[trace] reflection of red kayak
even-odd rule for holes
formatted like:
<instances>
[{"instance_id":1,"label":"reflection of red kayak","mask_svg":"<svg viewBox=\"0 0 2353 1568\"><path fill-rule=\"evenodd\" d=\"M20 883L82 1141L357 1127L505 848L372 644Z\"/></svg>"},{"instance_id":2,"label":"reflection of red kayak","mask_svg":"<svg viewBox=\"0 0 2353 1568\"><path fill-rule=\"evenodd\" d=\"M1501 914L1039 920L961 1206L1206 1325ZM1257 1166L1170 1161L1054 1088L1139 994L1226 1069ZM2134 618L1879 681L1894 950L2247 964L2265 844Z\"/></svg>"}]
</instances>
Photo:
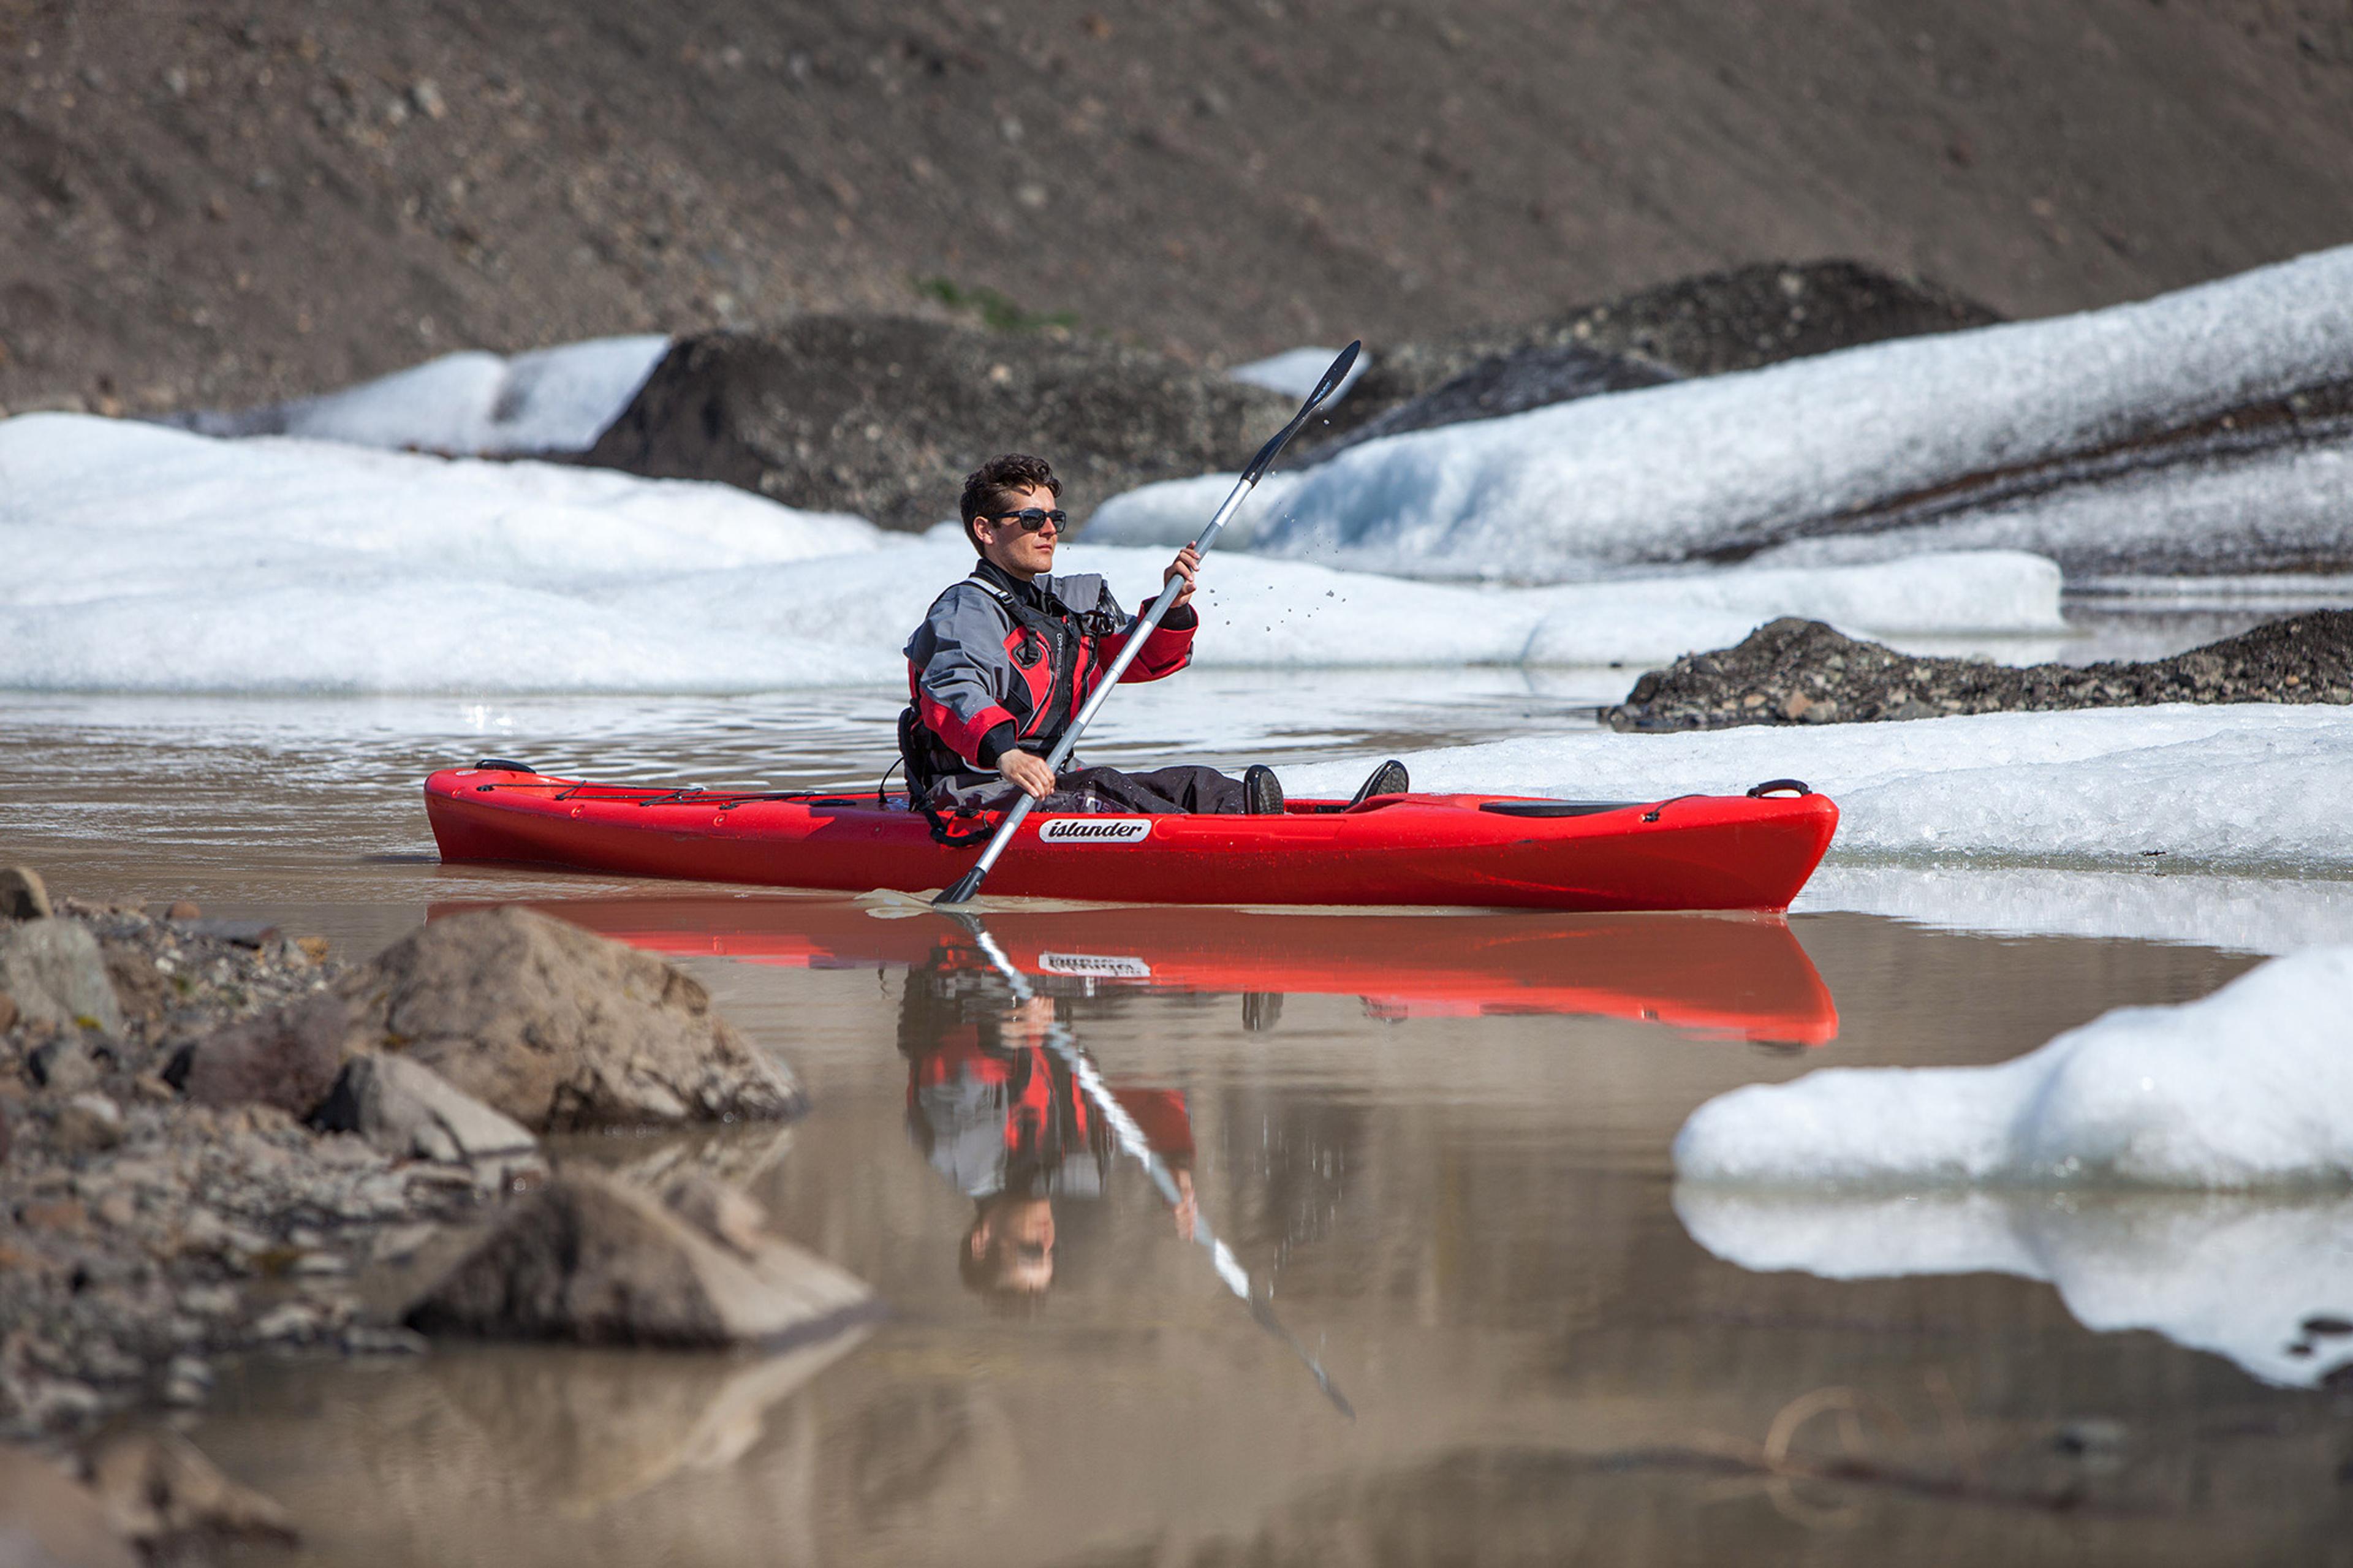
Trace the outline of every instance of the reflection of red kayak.
<instances>
[{"instance_id":1,"label":"reflection of red kayak","mask_svg":"<svg viewBox=\"0 0 2353 1568\"><path fill-rule=\"evenodd\" d=\"M1382 796L1349 810L1329 802L1294 802L1283 816L1031 816L987 881L990 894L1175 904L1479 906L1583 910L1785 910L1828 847L1839 814L1825 797L1685 796L1646 803L1575 803L1471 795ZM861 797L742 795L590 784L496 768L438 771L426 784L427 809L444 860L521 861L633 875L818 889L922 890L949 886L973 863L980 849L940 846L923 816Z\"/></svg>"},{"instance_id":2,"label":"reflection of red kayak","mask_svg":"<svg viewBox=\"0 0 2353 1568\"><path fill-rule=\"evenodd\" d=\"M1100 985L1226 993L1356 994L1382 1016L1586 1015L1622 1017L1747 1038L1815 1045L1835 1037L1839 1022L1831 996L1788 927L1778 918L1691 914L1307 915L1228 910L1114 907L1082 910L993 911L986 925L1017 966L1029 973L1093 980ZM549 901L542 910L633 945L670 955L717 954L746 962L812 968L878 964L915 966L936 961L941 942L964 935L946 917L879 918L850 900L729 899L617 900Z\"/></svg>"}]
</instances>

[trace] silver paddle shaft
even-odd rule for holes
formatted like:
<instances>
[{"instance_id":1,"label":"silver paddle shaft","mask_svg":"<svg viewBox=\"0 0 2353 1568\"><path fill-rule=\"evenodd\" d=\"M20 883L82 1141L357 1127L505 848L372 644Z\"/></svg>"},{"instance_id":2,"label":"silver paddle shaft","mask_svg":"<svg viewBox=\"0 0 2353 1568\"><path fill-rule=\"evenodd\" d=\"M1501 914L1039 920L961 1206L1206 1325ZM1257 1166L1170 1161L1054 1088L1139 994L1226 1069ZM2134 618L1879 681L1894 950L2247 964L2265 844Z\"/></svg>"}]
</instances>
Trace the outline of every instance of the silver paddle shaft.
<instances>
[{"instance_id":1,"label":"silver paddle shaft","mask_svg":"<svg viewBox=\"0 0 2353 1568\"><path fill-rule=\"evenodd\" d=\"M1139 1161L1171 1207L1181 1207L1184 1197L1170 1168L1152 1147L1139 1124L1113 1094L1093 1064L1078 1047L1074 1037L1057 1016L1048 1024L1043 1037L1070 1069L1076 1084L1111 1130L1122 1150ZM1200 1218L1197 1201L1191 1237L1207 1250L1221 1282L1248 1307L1254 1321L1284 1344L1301 1361L1330 1403L1351 1422L1356 1418L1354 1408L1320 1362L1275 1316L1269 1298L1254 1291L1250 1276L1226 1244ZM976 916L962 914L954 917L970 934L1019 1002L1028 1003L1038 996L1025 976Z\"/></svg>"},{"instance_id":2,"label":"silver paddle shaft","mask_svg":"<svg viewBox=\"0 0 2353 1568\"><path fill-rule=\"evenodd\" d=\"M1121 1150L1139 1162L1171 1208L1181 1208L1185 1198L1168 1165L1150 1145L1140 1125L1113 1094L1093 1062L1080 1050L1066 1026L1057 1019L1048 1025L1044 1036L1095 1111L1111 1129ZM1217 1273L1232 1292L1247 1302L1253 1298L1249 1276L1229 1248L1198 1216L1197 1208L1192 1237L1208 1252ZM990 933L967 921L967 930L1020 1003L1031 1002L1037 994Z\"/></svg>"},{"instance_id":3,"label":"silver paddle shaft","mask_svg":"<svg viewBox=\"0 0 2353 1568\"><path fill-rule=\"evenodd\" d=\"M1059 775L1088 726L1142 650L1145 641L1157 629L1184 587L1182 577L1171 579L1144 614L1134 622L1119 653L1065 733L1045 758L1050 770ZM1023 792L967 876L986 877L1039 798ZM1256 475L1244 475L1194 543L1198 553L1207 555L1220 531L1256 484Z\"/></svg>"}]
</instances>

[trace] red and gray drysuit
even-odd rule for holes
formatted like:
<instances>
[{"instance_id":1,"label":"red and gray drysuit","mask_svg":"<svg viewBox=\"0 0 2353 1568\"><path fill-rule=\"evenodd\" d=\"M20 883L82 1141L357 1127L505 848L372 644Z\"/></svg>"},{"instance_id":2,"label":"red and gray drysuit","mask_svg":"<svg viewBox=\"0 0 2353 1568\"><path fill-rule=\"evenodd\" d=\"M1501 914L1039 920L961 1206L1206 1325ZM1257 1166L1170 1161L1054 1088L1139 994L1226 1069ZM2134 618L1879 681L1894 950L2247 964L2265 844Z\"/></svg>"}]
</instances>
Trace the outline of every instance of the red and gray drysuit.
<instances>
[{"instance_id":1,"label":"red and gray drysuit","mask_svg":"<svg viewBox=\"0 0 2353 1568\"><path fill-rule=\"evenodd\" d=\"M937 598L906 646L911 702L899 721L912 797L935 815L1007 804L1014 787L997 771L999 759L1016 747L1042 755L1050 752L1121 652L1136 622L1118 605L1099 575L1042 576L1026 584L985 560ZM1057 790L1040 804L1050 810L1165 813L1242 811L1242 785L1208 767L1176 767L1140 775L1080 765L1073 758L1058 775ZM1148 637L1123 680L1153 680L1174 673L1188 663L1197 616L1189 605L1174 610Z\"/></svg>"}]
</instances>

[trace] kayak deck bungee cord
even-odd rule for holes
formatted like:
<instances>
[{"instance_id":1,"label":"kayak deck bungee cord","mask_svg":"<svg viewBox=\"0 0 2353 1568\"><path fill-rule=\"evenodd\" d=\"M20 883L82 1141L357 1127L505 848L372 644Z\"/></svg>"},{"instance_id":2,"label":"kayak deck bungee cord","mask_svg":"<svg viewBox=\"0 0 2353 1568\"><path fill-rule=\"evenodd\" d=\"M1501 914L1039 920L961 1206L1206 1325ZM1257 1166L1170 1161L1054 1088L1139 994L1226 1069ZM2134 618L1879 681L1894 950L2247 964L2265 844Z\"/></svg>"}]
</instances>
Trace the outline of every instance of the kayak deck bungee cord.
<instances>
[{"instance_id":1,"label":"kayak deck bungee cord","mask_svg":"<svg viewBox=\"0 0 2353 1568\"><path fill-rule=\"evenodd\" d=\"M1668 910L1782 910L1792 901L1827 850L1839 819L1836 805L1794 780L1773 780L1740 795L1677 795L1649 801L1568 801L1465 794L1400 794L1360 802L1293 800L1281 816L1029 814L1007 840L988 888L996 894L1140 903L1525 908L1579 911ZM938 843L928 820L897 795L727 792L598 784L542 775L520 764L488 759L471 768L437 771L425 784L426 807L443 860L526 863L593 872L808 889L920 892L952 885L974 866L975 846ZM1001 813L974 819L983 834L1003 821Z\"/></svg>"}]
</instances>

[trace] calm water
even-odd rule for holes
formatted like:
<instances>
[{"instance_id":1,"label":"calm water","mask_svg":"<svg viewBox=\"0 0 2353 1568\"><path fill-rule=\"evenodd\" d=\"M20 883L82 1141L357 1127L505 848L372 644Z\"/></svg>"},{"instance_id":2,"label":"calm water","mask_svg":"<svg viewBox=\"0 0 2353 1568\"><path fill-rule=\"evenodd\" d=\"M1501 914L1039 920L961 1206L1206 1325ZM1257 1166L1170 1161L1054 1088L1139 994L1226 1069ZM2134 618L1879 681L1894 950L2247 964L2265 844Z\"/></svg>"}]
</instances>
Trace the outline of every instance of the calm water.
<instances>
[{"instance_id":1,"label":"calm water","mask_svg":"<svg viewBox=\"0 0 2353 1568\"><path fill-rule=\"evenodd\" d=\"M997 907L982 926L832 899L436 865L416 790L427 768L484 751L606 775L835 785L867 775L896 702L882 692L717 700L0 700L0 858L44 866L59 891L269 914L360 955L448 909L518 899L673 956L804 1077L816 1109L797 1125L688 1140L587 1139L565 1154L608 1163L695 1158L749 1184L780 1230L871 1282L892 1314L865 1337L780 1361L445 1345L417 1363L261 1358L230 1369L193 1435L216 1460L292 1509L307 1545L249 1559L346 1564L1791 1562L2353 1562L2353 1411L2345 1394L2266 1384L2151 1305L2167 1332L2088 1328L2078 1280L2171 1209L2083 1220L2044 1261L2054 1284L2001 1274L1844 1279L1748 1271L1704 1248L1679 1219L1667 1149L1683 1119L1710 1095L1828 1066L1999 1062L2116 1005L2201 996L2256 960L2195 942L1973 935L1866 915L1584 918ZM1620 678L1471 673L1398 702L1392 680L1331 681L1313 722L1251 678L1129 710L1095 755L1117 761L1136 736L1222 737L1216 760L1351 757L1576 722ZM1074 1058L1106 1083L1269 1305L1279 1332L1237 1300L1071 1071ZM1035 1113L1018 1129L975 1108L997 1083Z\"/></svg>"}]
</instances>

